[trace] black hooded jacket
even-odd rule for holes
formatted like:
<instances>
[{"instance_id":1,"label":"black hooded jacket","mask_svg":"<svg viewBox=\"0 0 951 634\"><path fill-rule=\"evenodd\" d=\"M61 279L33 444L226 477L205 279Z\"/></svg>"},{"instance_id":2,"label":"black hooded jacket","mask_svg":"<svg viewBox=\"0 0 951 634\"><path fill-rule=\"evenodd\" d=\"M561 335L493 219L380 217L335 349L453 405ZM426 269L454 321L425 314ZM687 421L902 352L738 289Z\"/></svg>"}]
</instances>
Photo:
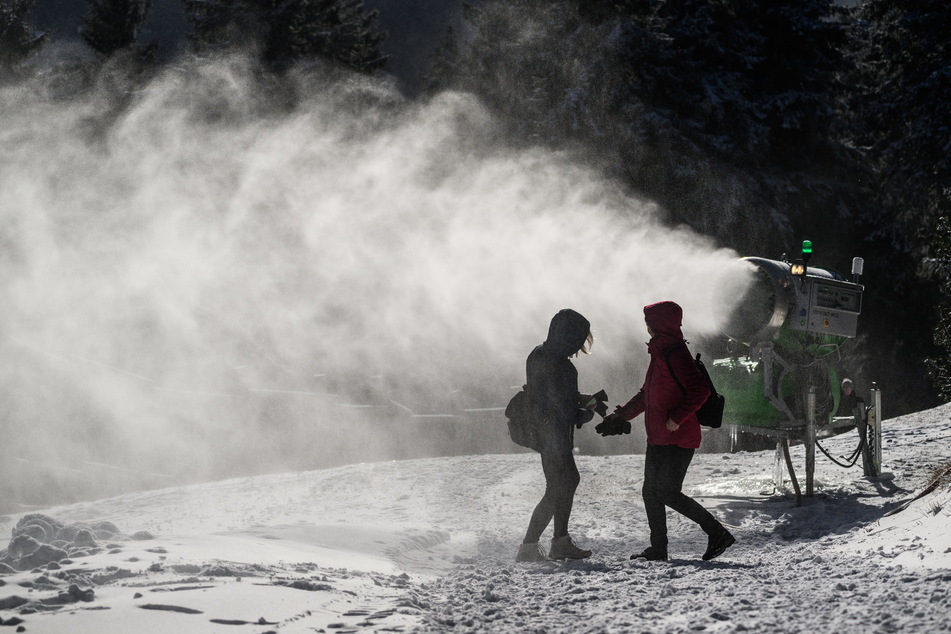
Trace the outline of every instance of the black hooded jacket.
<instances>
[{"instance_id":1,"label":"black hooded jacket","mask_svg":"<svg viewBox=\"0 0 951 634\"><path fill-rule=\"evenodd\" d=\"M552 318L547 339L530 353L526 363L527 386L532 398L539 427L541 448L540 454L570 454L573 450L573 431L576 424L590 421L594 413L580 407L577 371L569 358L581 349L590 332L590 324L585 317L571 309L563 309Z\"/></svg>"}]
</instances>

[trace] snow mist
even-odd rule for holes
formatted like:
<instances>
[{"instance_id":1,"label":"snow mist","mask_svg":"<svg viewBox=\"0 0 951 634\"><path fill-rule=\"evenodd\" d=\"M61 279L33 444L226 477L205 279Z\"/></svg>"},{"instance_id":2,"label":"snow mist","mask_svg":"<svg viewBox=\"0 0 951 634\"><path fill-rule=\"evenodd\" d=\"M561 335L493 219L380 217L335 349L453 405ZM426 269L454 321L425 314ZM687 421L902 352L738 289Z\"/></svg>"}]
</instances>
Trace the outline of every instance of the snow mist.
<instances>
[{"instance_id":1,"label":"snow mist","mask_svg":"<svg viewBox=\"0 0 951 634\"><path fill-rule=\"evenodd\" d=\"M0 244L0 358L3 452L0 495L43 501L214 477L329 466L346 462L476 451L508 451L500 408L524 379L524 358L546 335L549 318L560 308L572 307L591 319L596 335L594 355L577 360L583 390L605 387L615 404L639 387L646 361L642 305L669 298L684 305L687 338L714 332L726 305L711 289L746 272L733 254L686 230L664 227L661 211L562 155L538 149L512 149L483 107L468 95L446 93L424 103L408 102L374 80L354 77L295 79L282 86L265 85L237 59L170 68L120 108L114 90L104 85L83 98L55 99L34 86L0 90Z\"/></svg>"}]
</instances>

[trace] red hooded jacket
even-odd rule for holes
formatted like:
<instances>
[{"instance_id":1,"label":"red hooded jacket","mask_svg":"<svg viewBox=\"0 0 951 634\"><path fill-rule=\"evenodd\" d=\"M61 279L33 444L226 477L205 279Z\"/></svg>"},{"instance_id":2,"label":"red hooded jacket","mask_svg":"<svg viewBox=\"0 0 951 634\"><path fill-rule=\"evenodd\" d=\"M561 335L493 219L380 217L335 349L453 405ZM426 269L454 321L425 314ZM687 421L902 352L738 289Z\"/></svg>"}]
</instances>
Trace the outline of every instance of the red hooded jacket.
<instances>
[{"instance_id":1,"label":"red hooded jacket","mask_svg":"<svg viewBox=\"0 0 951 634\"><path fill-rule=\"evenodd\" d=\"M625 420L630 420L644 412L648 444L656 445L675 445L685 448L697 449L701 440L701 429L694 412L707 400L710 392L687 347L681 330L682 310L678 304L668 301L649 305L644 308L645 320L655 334L647 345L651 360L642 389L626 404L617 409L617 413ZM668 418L681 425L676 431L670 432L666 426ZM671 368L676 376L671 375Z\"/></svg>"}]
</instances>

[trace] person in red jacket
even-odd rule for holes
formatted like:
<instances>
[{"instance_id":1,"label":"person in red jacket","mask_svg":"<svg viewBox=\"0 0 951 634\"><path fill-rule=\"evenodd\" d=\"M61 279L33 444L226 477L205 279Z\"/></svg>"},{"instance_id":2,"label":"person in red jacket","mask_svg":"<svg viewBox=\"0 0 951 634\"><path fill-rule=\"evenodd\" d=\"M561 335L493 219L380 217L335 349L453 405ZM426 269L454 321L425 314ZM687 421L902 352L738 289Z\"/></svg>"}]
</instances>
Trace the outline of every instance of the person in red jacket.
<instances>
[{"instance_id":1,"label":"person in red jacket","mask_svg":"<svg viewBox=\"0 0 951 634\"><path fill-rule=\"evenodd\" d=\"M630 559L666 560L668 555L666 506L696 522L708 536L708 547L702 558L708 560L718 556L736 540L711 513L682 492L682 485L692 458L701 441L701 431L695 412L711 394L687 347L681 328L683 312L680 306L671 300L645 306L644 311L648 332L651 337L648 348L651 359L642 388L631 400L604 419L595 429L604 436L630 432L630 419L644 412L647 437L644 480L642 492L650 533L650 546L641 553L632 555Z\"/></svg>"}]
</instances>

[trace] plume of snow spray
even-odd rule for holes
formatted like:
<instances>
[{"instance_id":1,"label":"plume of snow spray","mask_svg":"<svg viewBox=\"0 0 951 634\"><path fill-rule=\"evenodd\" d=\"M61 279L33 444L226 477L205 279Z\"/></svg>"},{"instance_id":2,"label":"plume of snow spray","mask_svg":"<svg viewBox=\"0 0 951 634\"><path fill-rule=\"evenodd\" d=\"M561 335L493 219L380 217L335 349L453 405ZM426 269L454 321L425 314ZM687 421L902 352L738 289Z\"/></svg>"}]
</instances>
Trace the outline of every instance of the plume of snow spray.
<instances>
[{"instance_id":1,"label":"plume of snow spray","mask_svg":"<svg viewBox=\"0 0 951 634\"><path fill-rule=\"evenodd\" d=\"M545 336L552 313L569 306L588 316L596 332L595 355L578 362L583 389L606 387L614 400L638 387L646 357L641 306L667 298L683 304L688 337L714 332L726 305L711 289L745 273L733 254L686 230L664 227L659 210L561 154L539 149L511 149L485 109L469 95L446 93L425 102L407 102L372 79L297 79L294 108L272 108L275 99L237 59L170 69L143 89L119 115L103 113L109 102L102 94L52 102L21 86L1 91L0 256L2 431L6 448L22 460L59 465L81 480L103 463L127 473L191 477L297 468L390 456L380 448L395 438L408 446L428 439L407 437L399 416L443 415L500 406L524 379L524 357Z\"/></svg>"}]
</instances>

